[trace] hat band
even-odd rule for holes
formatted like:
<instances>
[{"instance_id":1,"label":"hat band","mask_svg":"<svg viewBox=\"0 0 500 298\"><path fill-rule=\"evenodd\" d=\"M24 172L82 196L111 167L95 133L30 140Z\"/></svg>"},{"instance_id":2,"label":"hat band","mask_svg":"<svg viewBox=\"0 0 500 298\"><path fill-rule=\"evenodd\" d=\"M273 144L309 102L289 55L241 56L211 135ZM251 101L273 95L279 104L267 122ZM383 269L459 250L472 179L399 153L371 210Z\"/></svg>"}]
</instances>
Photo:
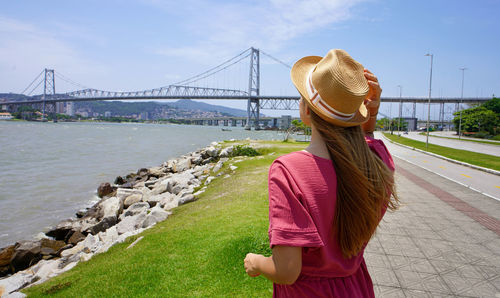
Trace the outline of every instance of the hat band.
<instances>
[{"instance_id":1,"label":"hat band","mask_svg":"<svg viewBox=\"0 0 500 298\"><path fill-rule=\"evenodd\" d=\"M316 107L322 111L328 116L342 121L346 121L352 119L356 113L343 113L335 109L327 103L321 97L319 93L314 86L312 82L312 73L315 68L312 68L309 72L306 78L306 86L308 86L307 90L312 104Z\"/></svg>"}]
</instances>

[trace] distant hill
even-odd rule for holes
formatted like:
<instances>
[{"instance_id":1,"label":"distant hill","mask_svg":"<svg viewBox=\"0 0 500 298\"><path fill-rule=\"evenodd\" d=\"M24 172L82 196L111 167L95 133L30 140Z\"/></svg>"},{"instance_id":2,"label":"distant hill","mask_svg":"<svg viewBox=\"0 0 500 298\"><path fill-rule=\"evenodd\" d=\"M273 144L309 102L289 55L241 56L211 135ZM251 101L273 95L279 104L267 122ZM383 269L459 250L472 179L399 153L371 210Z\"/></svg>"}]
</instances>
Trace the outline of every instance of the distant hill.
<instances>
[{"instance_id":1,"label":"distant hill","mask_svg":"<svg viewBox=\"0 0 500 298\"><path fill-rule=\"evenodd\" d=\"M135 102L129 101L86 101L76 102L75 106L75 110L80 109L85 109L102 114L108 111L118 115L124 115L139 114L143 112L153 113L157 112L163 108L169 108L180 111L186 111L217 112L225 116L246 117L248 112L245 110L232 108L219 105L214 105L187 99L167 103L163 102L147 101L139 101ZM32 96L27 96L22 94L10 93L0 93L0 102L3 98L8 101L23 101L37 99L41 96L38 95ZM265 115L261 114L261 118Z\"/></svg>"},{"instance_id":2,"label":"distant hill","mask_svg":"<svg viewBox=\"0 0 500 298\"><path fill-rule=\"evenodd\" d=\"M219 112L228 115L240 117L247 117L247 110L236 109L218 105L214 105L195 101L187 99L184 100L179 100L172 103L168 103L169 106L175 107L179 109L190 110L196 110L214 112ZM262 113L260 117L264 116Z\"/></svg>"}]
</instances>

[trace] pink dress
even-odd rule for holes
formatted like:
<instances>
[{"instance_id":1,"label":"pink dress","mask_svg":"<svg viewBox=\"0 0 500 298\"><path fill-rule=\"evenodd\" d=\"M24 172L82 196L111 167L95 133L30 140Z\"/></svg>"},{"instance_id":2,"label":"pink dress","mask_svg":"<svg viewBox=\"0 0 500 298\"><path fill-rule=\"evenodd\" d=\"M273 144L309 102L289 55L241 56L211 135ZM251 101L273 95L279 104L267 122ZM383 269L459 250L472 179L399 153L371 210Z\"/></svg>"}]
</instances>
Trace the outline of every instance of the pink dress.
<instances>
[{"instance_id":1,"label":"pink dress","mask_svg":"<svg viewBox=\"0 0 500 298\"><path fill-rule=\"evenodd\" d=\"M274 297L374 297L373 285L363 257L363 250L356 256L350 259L344 259L333 231L333 218L336 205L336 196L337 178L332 162L304 151L298 151L279 157L271 166L269 173L269 236L271 248L276 245L302 247L302 270L299 277L293 285L282 285L274 284ZM366 137L370 149L374 152L388 165L390 169L394 171L394 163L388 151L382 141Z\"/></svg>"}]
</instances>

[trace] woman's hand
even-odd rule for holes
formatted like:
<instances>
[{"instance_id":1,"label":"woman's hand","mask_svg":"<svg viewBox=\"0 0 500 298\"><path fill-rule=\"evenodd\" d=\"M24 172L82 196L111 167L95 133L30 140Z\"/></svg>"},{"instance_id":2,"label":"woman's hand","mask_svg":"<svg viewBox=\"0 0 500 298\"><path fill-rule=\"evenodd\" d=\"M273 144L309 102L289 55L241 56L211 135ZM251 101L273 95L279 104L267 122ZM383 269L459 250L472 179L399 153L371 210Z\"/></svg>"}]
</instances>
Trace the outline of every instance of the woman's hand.
<instances>
[{"instance_id":1,"label":"woman's hand","mask_svg":"<svg viewBox=\"0 0 500 298\"><path fill-rule=\"evenodd\" d=\"M244 261L245 270L247 274L251 277L256 277L260 275L261 274L259 270L258 269L258 259L264 256L258 254L248 253L245 258Z\"/></svg>"},{"instance_id":2,"label":"woman's hand","mask_svg":"<svg viewBox=\"0 0 500 298\"><path fill-rule=\"evenodd\" d=\"M364 69L364 73L365 77L366 78L369 85L369 91L364 103L370 114L371 115L377 115L380 104L380 98L382 91L377 78L374 74L367 69Z\"/></svg>"}]
</instances>

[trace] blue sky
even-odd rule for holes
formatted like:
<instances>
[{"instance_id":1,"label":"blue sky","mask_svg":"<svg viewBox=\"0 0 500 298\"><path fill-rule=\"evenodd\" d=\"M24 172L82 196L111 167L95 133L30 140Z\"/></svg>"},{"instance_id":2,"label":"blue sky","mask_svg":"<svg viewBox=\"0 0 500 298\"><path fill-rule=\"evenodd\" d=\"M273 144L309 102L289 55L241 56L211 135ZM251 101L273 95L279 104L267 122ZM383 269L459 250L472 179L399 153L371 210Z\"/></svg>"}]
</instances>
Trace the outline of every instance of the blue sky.
<instances>
[{"instance_id":1,"label":"blue sky","mask_svg":"<svg viewBox=\"0 0 500 298\"><path fill-rule=\"evenodd\" d=\"M191 0L177 1L148 0L136 1L91 1L3 1L0 5L0 92L21 92L43 68L52 68L74 81L92 88L115 91L143 90L167 85L199 73L218 64L252 46L260 49L289 64L307 55L324 55L330 48L343 48L365 66L378 75L383 89L383 96L399 96L398 84L402 86L403 96L428 96L430 59L424 56L427 52L434 53L433 82L433 96L460 97L461 67L466 67L464 97L500 95L500 27L497 23L500 1L496 0L459 1L439 0L432 1L360 0L298 0L210 1ZM261 55L261 95L295 95L296 91L290 82L288 69ZM200 83L217 87L244 88L248 74L248 64L241 64L220 77ZM70 91L78 88L57 80L56 85L57 92ZM245 108L247 103L225 101L213 103ZM282 112L264 110L266 114L276 115ZM383 105L383 112L388 112L389 106Z\"/></svg>"}]
</instances>

